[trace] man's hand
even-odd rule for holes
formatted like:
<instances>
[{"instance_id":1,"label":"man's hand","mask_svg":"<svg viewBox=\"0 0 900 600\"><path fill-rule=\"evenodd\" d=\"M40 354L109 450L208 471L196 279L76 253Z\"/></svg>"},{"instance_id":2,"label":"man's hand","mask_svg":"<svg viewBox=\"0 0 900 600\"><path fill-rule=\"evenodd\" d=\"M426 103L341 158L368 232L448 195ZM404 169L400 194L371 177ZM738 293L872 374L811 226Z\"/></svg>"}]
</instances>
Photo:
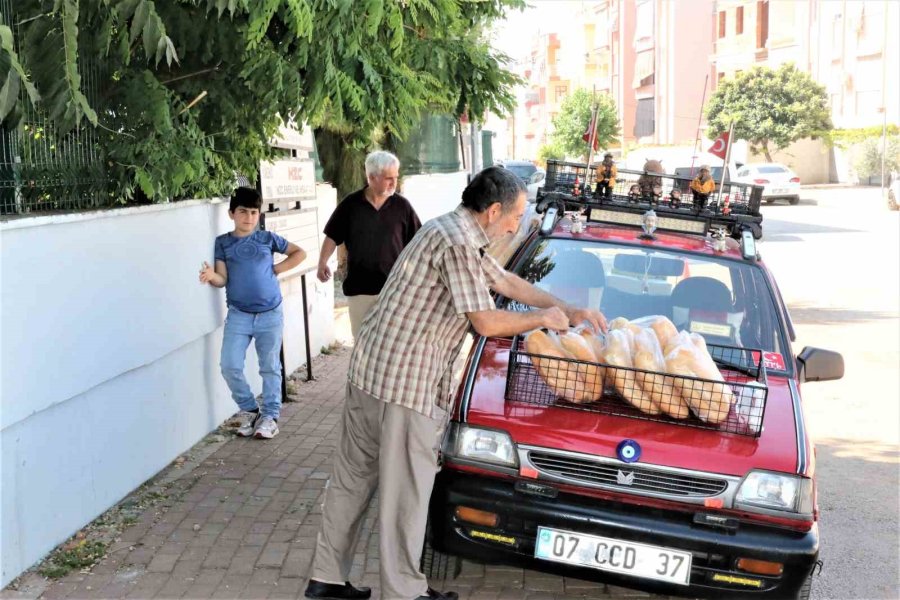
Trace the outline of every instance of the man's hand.
<instances>
[{"instance_id":1,"label":"man's hand","mask_svg":"<svg viewBox=\"0 0 900 600\"><path fill-rule=\"evenodd\" d=\"M551 307L537 311L541 318L542 322L542 327L560 332L566 331L568 329L570 320L562 310L556 307Z\"/></svg>"},{"instance_id":2,"label":"man's hand","mask_svg":"<svg viewBox=\"0 0 900 600\"><path fill-rule=\"evenodd\" d=\"M586 321L591 325L595 333L604 332L608 332L608 325L605 316L599 311L593 309L589 309L572 307L568 307L565 313L569 323L573 326L577 326Z\"/></svg>"},{"instance_id":3,"label":"man's hand","mask_svg":"<svg viewBox=\"0 0 900 600\"><path fill-rule=\"evenodd\" d=\"M200 271L199 278L200 283L207 284L211 282L215 277L215 272L213 268L204 260L202 267Z\"/></svg>"},{"instance_id":4,"label":"man's hand","mask_svg":"<svg viewBox=\"0 0 900 600\"><path fill-rule=\"evenodd\" d=\"M331 278L332 274L330 269L327 264L320 264L317 271L317 277L322 283L327 282Z\"/></svg>"}]
</instances>

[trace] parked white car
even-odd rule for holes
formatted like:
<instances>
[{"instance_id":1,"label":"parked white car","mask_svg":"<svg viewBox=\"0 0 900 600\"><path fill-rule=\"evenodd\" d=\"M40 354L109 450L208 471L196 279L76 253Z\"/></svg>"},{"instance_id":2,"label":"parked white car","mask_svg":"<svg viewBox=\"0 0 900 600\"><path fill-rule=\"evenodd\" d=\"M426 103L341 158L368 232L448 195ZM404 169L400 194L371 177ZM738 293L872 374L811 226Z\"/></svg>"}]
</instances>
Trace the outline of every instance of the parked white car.
<instances>
[{"instance_id":1,"label":"parked white car","mask_svg":"<svg viewBox=\"0 0 900 600\"><path fill-rule=\"evenodd\" d=\"M538 190L543 186L546 175L545 170L538 168L529 178L526 184L527 202L535 202Z\"/></svg>"},{"instance_id":2,"label":"parked white car","mask_svg":"<svg viewBox=\"0 0 900 600\"><path fill-rule=\"evenodd\" d=\"M743 165L738 171L734 181L738 183L743 183L759 185L764 187L762 198L768 203L774 203L776 199L787 199L791 205L799 204L800 195L800 177L789 168L779 163L753 163Z\"/></svg>"}]
</instances>

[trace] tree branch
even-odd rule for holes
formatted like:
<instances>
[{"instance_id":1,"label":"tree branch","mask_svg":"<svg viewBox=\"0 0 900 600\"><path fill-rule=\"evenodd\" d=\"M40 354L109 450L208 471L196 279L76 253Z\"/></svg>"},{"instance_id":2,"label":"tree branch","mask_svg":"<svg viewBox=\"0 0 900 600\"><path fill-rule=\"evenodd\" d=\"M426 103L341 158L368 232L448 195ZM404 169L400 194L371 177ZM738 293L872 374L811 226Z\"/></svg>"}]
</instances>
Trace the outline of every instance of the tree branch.
<instances>
[{"instance_id":1,"label":"tree branch","mask_svg":"<svg viewBox=\"0 0 900 600\"><path fill-rule=\"evenodd\" d=\"M209 68L176 77L166 80L159 82L163 85L190 78L208 73L217 71L222 62L220 62L214 66Z\"/></svg>"}]
</instances>

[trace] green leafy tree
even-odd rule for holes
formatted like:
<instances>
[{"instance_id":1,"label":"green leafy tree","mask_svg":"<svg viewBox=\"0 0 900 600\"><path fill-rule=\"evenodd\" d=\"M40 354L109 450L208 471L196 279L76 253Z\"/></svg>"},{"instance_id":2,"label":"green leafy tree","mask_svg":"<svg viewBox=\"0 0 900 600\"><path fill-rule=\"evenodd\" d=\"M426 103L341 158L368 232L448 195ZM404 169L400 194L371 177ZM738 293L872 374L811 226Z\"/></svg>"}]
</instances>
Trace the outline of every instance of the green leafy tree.
<instances>
[{"instance_id":1,"label":"green leafy tree","mask_svg":"<svg viewBox=\"0 0 900 600\"><path fill-rule=\"evenodd\" d=\"M274 155L268 142L284 119L310 123L315 129L326 176L344 193L361 183L362 156L375 145L402 138L425 109L479 118L488 110L504 114L515 104L510 88L518 79L505 69L505 57L491 50L483 40L485 27L510 9L523 6L522 0L246 0L16 0L13 28L0 29L0 67L10 64L9 74L1 76L0 106L6 127L14 127L24 111L13 86L26 85L29 101L48 118L61 138L77 127L97 127L116 197L145 196L155 201L224 194L233 184L235 171L254 177L259 161ZM84 74L89 74L96 93L86 93ZM14 46L9 32L17 29L19 38Z\"/></svg>"},{"instance_id":2,"label":"green leafy tree","mask_svg":"<svg viewBox=\"0 0 900 600\"><path fill-rule=\"evenodd\" d=\"M754 152L763 152L767 161L772 162L771 153L772 149L783 149L799 139L825 136L832 126L825 87L817 83L807 74L800 71L791 63L787 63L776 69L765 67L755 67L739 74L735 78L722 81L707 105L707 120L712 138L727 130L734 121L734 138L748 140Z\"/></svg>"},{"instance_id":3,"label":"green leafy tree","mask_svg":"<svg viewBox=\"0 0 900 600\"><path fill-rule=\"evenodd\" d=\"M551 142L540 147L538 151L537 160L545 165L548 159L556 159L560 160L565 159L566 153L563 149L562 145L557 141L551 141Z\"/></svg>"},{"instance_id":4,"label":"green leafy tree","mask_svg":"<svg viewBox=\"0 0 900 600\"><path fill-rule=\"evenodd\" d=\"M586 160L588 153L588 144L582 137L589 126L592 112L592 101L596 101L598 105L596 135L598 147L603 148L609 145L619 135L619 125L615 103L609 95L599 93L593 100L591 92L585 89L576 89L563 100L558 115L552 119L553 131L549 137L550 147L562 150L564 155L582 157Z\"/></svg>"}]
</instances>

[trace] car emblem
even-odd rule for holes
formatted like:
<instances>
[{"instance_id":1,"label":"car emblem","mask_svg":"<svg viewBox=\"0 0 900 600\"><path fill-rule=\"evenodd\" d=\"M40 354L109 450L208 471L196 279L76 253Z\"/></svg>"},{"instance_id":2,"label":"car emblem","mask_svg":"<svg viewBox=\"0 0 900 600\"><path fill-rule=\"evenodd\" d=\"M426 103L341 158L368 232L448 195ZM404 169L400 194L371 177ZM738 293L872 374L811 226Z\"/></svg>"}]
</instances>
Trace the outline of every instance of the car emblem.
<instances>
[{"instance_id":1,"label":"car emblem","mask_svg":"<svg viewBox=\"0 0 900 600\"><path fill-rule=\"evenodd\" d=\"M630 472L626 473L618 469L617 474L617 483L620 485L631 486L634 482L634 472Z\"/></svg>"}]
</instances>

